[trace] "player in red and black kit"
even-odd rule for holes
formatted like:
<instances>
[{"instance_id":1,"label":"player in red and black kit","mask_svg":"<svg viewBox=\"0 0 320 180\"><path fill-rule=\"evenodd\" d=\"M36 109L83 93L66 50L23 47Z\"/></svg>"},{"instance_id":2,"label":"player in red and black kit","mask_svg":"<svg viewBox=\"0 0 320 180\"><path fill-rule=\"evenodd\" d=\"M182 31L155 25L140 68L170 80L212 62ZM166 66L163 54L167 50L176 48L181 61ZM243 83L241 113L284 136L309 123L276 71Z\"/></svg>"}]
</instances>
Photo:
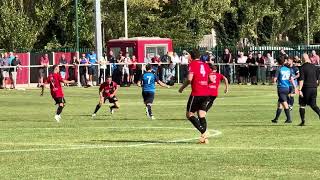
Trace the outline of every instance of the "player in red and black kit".
<instances>
[{"instance_id":1,"label":"player in red and black kit","mask_svg":"<svg viewBox=\"0 0 320 180\"><path fill-rule=\"evenodd\" d=\"M219 92L220 82L223 80L225 84L225 93L228 93L229 86L227 78L221 74L217 72L217 66L215 66L211 64L209 64L210 68L212 71L213 81L211 82L209 82L209 100L208 102L206 111L208 112L212 106L215 100L218 96Z\"/></svg>"},{"instance_id":2,"label":"player in red and black kit","mask_svg":"<svg viewBox=\"0 0 320 180\"><path fill-rule=\"evenodd\" d=\"M112 114L114 113L114 109L119 109L120 106L119 105L118 100L116 96L116 94L118 90L118 84L113 81L111 76L108 76L106 80L103 84L100 85L99 92L99 103L96 107L96 108L93 114L92 113L92 117L95 117L97 112L101 108L102 104L106 102L106 100L107 100L114 105L112 106L110 106L110 113Z\"/></svg>"},{"instance_id":3,"label":"player in red and black kit","mask_svg":"<svg viewBox=\"0 0 320 180\"><path fill-rule=\"evenodd\" d=\"M51 68L53 68L53 73L48 76L47 81L46 83L50 84L50 89L52 98L55 100L56 105L58 105L57 112L56 110L55 120L58 122L60 122L61 118L60 114L61 114L64 107L64 105L66 102L64 96L63 90L61 84L62 83L66 84L70 83L74 83L74 81L68 81L63 79L60 74L60 70L58 65L55 65ZM42 89L41 96L43 96L44 90L45 85L41 85Z\"/></svg>"},{"instance_id":4,"label":"player in red and black kit","mask_svg":"<svg viewBox=\"0 0 320 180\"><path fill-rule=\"evenodd\" d=\"M194 60L189 64L189 71L188 78L179 90L181 94L185 88L191 83L192 91L188 101L187 108L186 116L194 126L200 131L201 135L200 139L200 143L208 143L208 137L207 128L206 115L207 105L209 98L209 94L208 83L209 79L213 81L211 70L208 64L200 61L200 54L198 50L194 50L191 54L191 58ZM198 118L196 117L196 113L198 114Z\"/></svg>"}]
</instances>

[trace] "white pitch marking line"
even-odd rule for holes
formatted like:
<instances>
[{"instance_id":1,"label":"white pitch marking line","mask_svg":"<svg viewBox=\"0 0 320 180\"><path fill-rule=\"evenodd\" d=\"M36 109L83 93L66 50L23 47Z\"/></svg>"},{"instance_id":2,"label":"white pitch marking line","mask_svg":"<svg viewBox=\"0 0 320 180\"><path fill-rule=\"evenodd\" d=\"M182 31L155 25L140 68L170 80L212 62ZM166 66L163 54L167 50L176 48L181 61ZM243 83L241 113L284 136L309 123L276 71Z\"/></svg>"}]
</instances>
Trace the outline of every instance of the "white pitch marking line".
<instances>
[{"instance_id":1,"label":"white pitch marking line","mask_svg":"<svg viewBox=\"0 0 320 180\"><path fill-rule=\"evenodd\" d=\"M27 149L6 150L0 150L0 153L24 152L48 151L70 150L89 149L96 149L117 148L121 148L138 147L143 146L160 144L164 143L177 143L187 141L197 140L199 138L190 138L188 139L183 139L168 141L156 142L144 143L128 145L113 145L115 146L109 145L104 145L100 144L96 145L92 144L92 145L85 145L78 144L80 145L62 144L31 144L33 143L27 144L19 144L18 145L39 146L66 146L62 148L57 148ZM195 130L192 128L186 128L166 127L105 127L105 129L163 129L184 130ZM209 130L210 134L209 133L209 137L212 137L217 136L223 134L219 131L215 130ZM11 143L12 145L16 145L18 144ZM7 143L3 143L4 145L9 144Z\"/></svg>"}]
</instances>

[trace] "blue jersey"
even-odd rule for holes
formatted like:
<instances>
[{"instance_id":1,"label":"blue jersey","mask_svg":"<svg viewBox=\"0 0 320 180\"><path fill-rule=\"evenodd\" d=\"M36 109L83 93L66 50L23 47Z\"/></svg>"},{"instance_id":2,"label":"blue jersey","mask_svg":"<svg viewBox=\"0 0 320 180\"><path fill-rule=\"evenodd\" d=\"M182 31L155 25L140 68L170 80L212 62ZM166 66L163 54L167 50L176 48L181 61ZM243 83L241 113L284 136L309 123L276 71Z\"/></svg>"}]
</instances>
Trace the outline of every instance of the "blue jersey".
<instances>
[{"instance_id":1,"label":"blue jersey","mask_svg":"<svg viewBox=\"0 0 320 180\"><path fill-rule=\"evenodd\" d=\"M90 54L89 53L88 58L91 65L93 64L96 64L97 62L97 58L96 54Z\"/></svg>"},{"instance_id":2,"label":"blue jersey","mask_svg":"<svg viewBox=\"0 0 320 180\"><path fill-rule=\"evenodd\" d=\"M290 68L286 67L287 66L283 66L279 68L277 72L277 76L276 74L278 85L277 83L278 88L288 88L292 85L291 84L290 80L292 76Z\"/></svg>"},{"instance_id":3,"label":"blue jersey","mask_svg":"<svg viewBox=\"0 0 320 180\"><path fill-rule=\"evenodd\" d=\"M159 80L157 76L151 72L147 72L143 75L142 80L142 84L143 92L155 92L155 83Z\"/></svg>"},{"instance_id":4,"label":"blue jersey","mask_svg":"<svg viewBox=\"0 0 320 180\"><path fill-rule=\"evenodd\" d=\"M299 71L299 69L295 66L293 66L290 68L291 72L291 76L294 77L298 75ZM297 87L298 84L298 80L296 79L295 78L294 82ZM292 84L289 85L292 86Z\"/></svg>"}]
</instances>

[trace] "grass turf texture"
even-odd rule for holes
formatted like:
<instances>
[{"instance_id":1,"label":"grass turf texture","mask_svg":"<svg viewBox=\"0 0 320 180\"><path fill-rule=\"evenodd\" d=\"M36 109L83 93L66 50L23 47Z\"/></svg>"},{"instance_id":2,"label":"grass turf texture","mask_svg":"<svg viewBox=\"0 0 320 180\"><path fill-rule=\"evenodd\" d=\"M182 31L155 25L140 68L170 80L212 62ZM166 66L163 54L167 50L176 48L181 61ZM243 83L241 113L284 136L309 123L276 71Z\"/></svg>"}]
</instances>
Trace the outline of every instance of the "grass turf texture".
<instances>
[{"instance_id":1,"label":"grass turf texture","mask_svg":"<svg viewBox=\"0 0 320 180\"><path fill-rule=\"evenodd\" d=\"M145 116L145 109L141 99L141 91L138 87L121 88L118 95L122 108L113 115L108 114L108 106L103 106L98 113L96 119L92 120L91 115L98 101L98 88L81 89L77 88L65 88L67 104L62 115L62 122L58 124L53 118L56 109L47 89L44 97L39 96L40 90L14 91L0 91L0 124L0 179L211 179L318 179L320 175L320 138L319 134L320 122L314 113L308 108L306 112L307 126L302 128L295 125L299 124L298 106L295 105L293 113L293 124L287 125L283 124L285 117L283 112L278 125L271 124L270 120L274 117L276 101L275 88L270 86L232 86L230 92L227 96L221 95L216 101L214 107L210 112L207 119L209 128L221 131L221 135L210 138L210 145L197 145L197 140L185 141L183 139L199 138L199 134L193 129L191 123L184 118L189 91L179 94L176 88L168 89L158 88L153 109L156 120L148 120ZM183 140L175 143L170 141Z\"/></svg>"}]
</instances>

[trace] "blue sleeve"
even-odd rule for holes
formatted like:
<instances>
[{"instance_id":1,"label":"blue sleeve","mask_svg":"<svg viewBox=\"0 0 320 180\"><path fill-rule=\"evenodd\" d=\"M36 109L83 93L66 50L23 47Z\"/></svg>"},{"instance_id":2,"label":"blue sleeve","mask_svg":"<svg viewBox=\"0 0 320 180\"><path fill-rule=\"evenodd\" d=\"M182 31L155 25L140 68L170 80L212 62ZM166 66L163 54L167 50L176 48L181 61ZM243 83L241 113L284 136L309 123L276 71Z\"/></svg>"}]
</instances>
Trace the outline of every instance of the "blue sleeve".
<instances>
[{"instance_id":1,"label":"blue sleeve","mask_svg":"<svg viewBox=\"0 0 320 180\"><path fill-rule=\"evenodd\" d=\"M275 77L279 79L280 72L281 68L278 68L276 72L276 73Z\"/></svg>"}]
</instances>

